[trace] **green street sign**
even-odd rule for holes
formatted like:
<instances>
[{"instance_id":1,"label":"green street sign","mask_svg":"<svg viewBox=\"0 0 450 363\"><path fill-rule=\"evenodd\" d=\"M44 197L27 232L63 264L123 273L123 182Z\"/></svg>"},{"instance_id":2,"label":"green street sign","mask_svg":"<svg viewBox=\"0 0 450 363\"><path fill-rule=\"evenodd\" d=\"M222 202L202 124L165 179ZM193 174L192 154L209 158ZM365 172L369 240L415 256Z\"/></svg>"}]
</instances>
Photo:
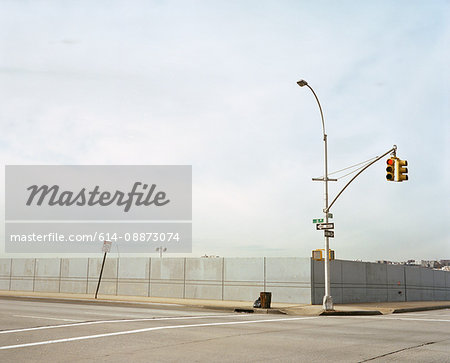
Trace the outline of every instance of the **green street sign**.
<instances>
[{"instance_id":1,"label":"green street sign","mask_svg":"<svg viewBox=\"0 0 450 363\"><path fill-rule=\"evenodd\" d=\"M313 219L313 223L323 223L324 219L323 218L321 219Z\"/></svg>"}]
</instances>

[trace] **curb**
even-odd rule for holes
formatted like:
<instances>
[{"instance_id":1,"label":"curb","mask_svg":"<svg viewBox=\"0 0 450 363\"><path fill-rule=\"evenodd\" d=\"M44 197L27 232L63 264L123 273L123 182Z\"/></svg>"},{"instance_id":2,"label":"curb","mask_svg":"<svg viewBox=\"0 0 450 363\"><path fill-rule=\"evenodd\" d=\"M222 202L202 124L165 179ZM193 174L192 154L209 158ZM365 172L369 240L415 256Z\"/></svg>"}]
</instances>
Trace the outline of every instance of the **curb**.
<instances>
[{"instance_id":1,"label":"curb","mask_svg":"<svg viewBox=\"0 0 450 363\"><path fill-rule=\"evenodd\" d=\"M111 305L125 307L151 308L155 309L162 308L176 309L182 307L189 309L203 309L220 311L244 313L273 314L286 314L278 307L267 309L253 308L250 302L247 304L244 303L238 304L231 303L227 305L211 303L207 304L201 300L197 302L193 300L188 303L184 301L139 301L115 299L109 299L103 295L96 299L92 296L81 297L77 296L72 297L68 296L43 296L24 294L0 294L0 298L4 299L13 300L36 301L79 304L86 305L101 305L106 306Z\"/></svg>"},{"instance_id":2,"label":"curb","mask_svg":"<svg viewBox=\"0 0 450 363\"><path fill-rule=\"evenodd\" d=\"M355 316L395 314L411 312L425 311L445 309L450 309L450 304L437 305L433 306L414 306L401 308L385 307L374 307L379 310L342 310L326 311L321 308L312 305L285 307L278 307L266 309L258 308L254 308L249 304L247 307L245 303L239 304L235 304L231 303L227 305L206 304L203 301L193 302L187 304L180 301L134 301L110 299L103 297L96 299L92 297L85 297L39 296L24 294L13 295L7 294L0 294L0 298L12 300L41 301L90 305L101 305L105 306L112 305L124 307L132 307L160 309L178 309L181 307L188 309L203 309L225 311L238 313L275 314L309 316Z\"/></svg>"},{"instance_id":3,"label":"curb","mask_svg":"<svg viewBox=\"0 0 450 363\"><path fill-rule=\"evenodd\" d=\"M418 307L405 308L395 309L391 312L394 313L404 313L408 312L425 311L433 310L448 309L450 308L450 305L438 305L438 306Z\"/></svg>"},{"instance_id":4,"label":"curb","mask_svg":"<svg viewBox=\"0 0 450 363\"><path fill-rule=\"evenodd\" d=\"M36 301L50 302L71 304L90 305L96 305L109 306L111 305L125 307L133 307L158 309L159 308L171 308L175 309L181 307L181 306L188 309L203 309L223 311L242 313L275 314L285 314L278 309L259 309L243 307L215 305L205 305L201 303L195 304L180 304L175 302L171 303L147 302L112 300L101 298L96 299L92 298L81 298L42 296L20 295L0 295L0 298L11 300Z\"/></svg>"},{"instance_id":5,"label":"curb","mask_svg":"<svg viewBox=\"0 0 450 363\"><path fill-rule=\"evenodd\" d=\"M383 315L383 313L377 310L358 310L356 311L323 311L318 315L323 316L355 316L374 315Z\"/></svg>"},{"instance_id":6,"label":"curb","mask_svg":"<svg viewBox=\"0 0 450 363\"><path fill-rule=\"evenodd\" d=\"M202 309L221 310L233 312L234 308L232 307L213 306L193 305L183 305L175 303L142 302L114 300L86 298L87 299L75 298L70 298L34 296L8 296L2 295L1 298L11 300L37 301L84 305L92 305L111 306L111 305L123 307L136 307L146 309L165 309L170 308L175 309L181 307L195 309Z\"/></svg>"},{"instance_id":7,"label":"curb","mask_svg":"<svg viewBox=\"0 0 450 363\"><path fill-rule=\"evenodd\" d=\"M239 313L248 313L267 314L279 314L288 315L288 314L279 309L275 309L269 308L270 309L254 308L236 308L235 307L234 312Z\"/></svg>"}]
</instances>

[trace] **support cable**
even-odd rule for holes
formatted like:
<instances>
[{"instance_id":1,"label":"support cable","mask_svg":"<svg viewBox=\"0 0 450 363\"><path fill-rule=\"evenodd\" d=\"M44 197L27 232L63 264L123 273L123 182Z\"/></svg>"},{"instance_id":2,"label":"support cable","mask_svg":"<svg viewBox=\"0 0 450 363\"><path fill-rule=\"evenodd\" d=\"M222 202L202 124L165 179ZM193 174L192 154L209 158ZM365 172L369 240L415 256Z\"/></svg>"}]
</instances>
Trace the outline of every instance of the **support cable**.
<instances>
[{"instance_id":1,"label":"support cable","mask_svg":"<svg viewBox=\"0 0 450 363\"><path fill-rule=\"evenodd\" d=\"M356 164L333 172L328 174L331 175L336 174L342 171L350 169L360 165L365 164L377 158L377 156L376 156L367 160Z\"/></svg>"},{"instance_id":2,"label":"support cable","mask_svg":"<svg viewBox=\"0 0 450 363\"><path fill-rule=\"evenodd\" d=\"M394 147L368 164L361 169L344 187L337 195L334 199L324 211L326 213L328 213L333 204L334 204L339 197L350 184L353 180L357 178L360 174L370 166L388 154L392 152L395 153L397 148L395 144Z\"/></svg>"},{"instance_id":3,"label":"support cable","mask_svg":"<svg viewBox=\"0 0 450 363\"><path fill-rule=\"evenodd\" d=\"M327 174L330 175L336 174L340 172L360 166L360 167L342 176L337 178L337 180L338 180L347 176L355 172L356 172L362 168L369 162L377 158L377 156L375 157L373 157L367 160L356 164L330 173ZM324 179L323 175L320 179Z\"/></svg>"}]
</instances>

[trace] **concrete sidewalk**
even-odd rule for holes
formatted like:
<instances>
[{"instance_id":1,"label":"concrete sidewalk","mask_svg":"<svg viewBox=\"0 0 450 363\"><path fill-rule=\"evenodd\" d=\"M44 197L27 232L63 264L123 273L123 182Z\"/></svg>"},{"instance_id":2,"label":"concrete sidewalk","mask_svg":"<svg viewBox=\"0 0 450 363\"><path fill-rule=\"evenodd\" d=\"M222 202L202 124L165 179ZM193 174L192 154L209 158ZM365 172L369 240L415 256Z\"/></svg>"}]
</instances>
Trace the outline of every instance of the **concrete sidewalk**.
<instances>
[{"instance_id":1,"label":"concrete sidewalk","mask_svg":"<svg viewBox=\"0 0 450 363\"><path fill-rule=\"evenodd\" d=\"M253 302L245 301L235 301L192 299L162 298L156 297L123 296L105 295L98 295L98 299L95 299L93 294L75 294L21 291L0 291L0 297L27 299L39 299L43 300L73 302L89 304L123 304L127 306L137 305L142 307L147 305L149 306L157 304L169 304L175 306L181 306L202 308L249 313L258 313L281 314L307 316L332 315L376 315L450 308L450 301L431 301L397 302L361 303L351 304L335 304L335 311L329 312L323 310L321 305L278 303L273 303L270 309L257 309L253 308Z\"/></svg>"},{"instance_id":2,"label":"concrete sidewalk","mask_svg":"<svg viewBox=\"0 0 450 363\"><path fill-rule=\"evenodd\" d=\"M280 309L283 313L290 315L382 315L398 313L443 309L450 308L450 301L416 301L412 302L388 302L366 303L344 304L335 304L334 311L324 311L321 305L307 305L284 308Z\"/></svg>"}]
</instances>

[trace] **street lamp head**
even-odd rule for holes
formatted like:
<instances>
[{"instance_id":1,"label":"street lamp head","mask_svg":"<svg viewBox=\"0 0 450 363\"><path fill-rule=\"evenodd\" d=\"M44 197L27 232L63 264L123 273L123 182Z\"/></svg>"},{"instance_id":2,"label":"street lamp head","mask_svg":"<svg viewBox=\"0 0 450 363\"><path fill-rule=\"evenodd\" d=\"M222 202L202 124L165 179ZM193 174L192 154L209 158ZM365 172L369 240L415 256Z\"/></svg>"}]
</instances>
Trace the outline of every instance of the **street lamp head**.
<instances>
[{"instance_id":1,"label":"street lamp head","mask_svg":"<svg viewBox=\"0 0 450 363\"><path fill-rule=\"evenodd\" d=\"M308 83L304 80L300 80L296 83L301 87L308 85Z\"/></svg>"}]
</instances>

